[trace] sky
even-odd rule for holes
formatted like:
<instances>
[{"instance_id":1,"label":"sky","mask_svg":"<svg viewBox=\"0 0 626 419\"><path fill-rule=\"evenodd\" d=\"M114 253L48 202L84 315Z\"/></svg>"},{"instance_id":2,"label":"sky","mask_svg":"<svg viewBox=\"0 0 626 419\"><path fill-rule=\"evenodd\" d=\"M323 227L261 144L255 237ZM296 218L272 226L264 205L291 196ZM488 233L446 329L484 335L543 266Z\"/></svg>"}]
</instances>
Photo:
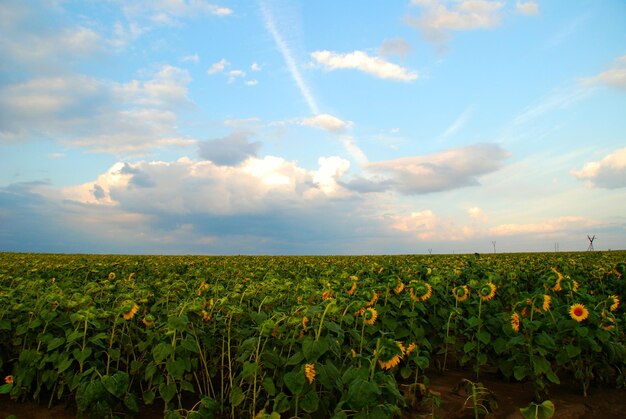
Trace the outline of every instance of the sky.
<instances>
[{"instance_id":1,"label":"sky","mask_svg":"<svg viewBox=\"0 0 626 419\"><path fill-rule=\"evenodd\" d=\"M0 251L73 253L301 255L585 251L593 235L595 250L626 249L626 2L619 0L499 0L325 0L313 1L283 0L1 0L0 11Z\"/></svg>"}]
</instances>

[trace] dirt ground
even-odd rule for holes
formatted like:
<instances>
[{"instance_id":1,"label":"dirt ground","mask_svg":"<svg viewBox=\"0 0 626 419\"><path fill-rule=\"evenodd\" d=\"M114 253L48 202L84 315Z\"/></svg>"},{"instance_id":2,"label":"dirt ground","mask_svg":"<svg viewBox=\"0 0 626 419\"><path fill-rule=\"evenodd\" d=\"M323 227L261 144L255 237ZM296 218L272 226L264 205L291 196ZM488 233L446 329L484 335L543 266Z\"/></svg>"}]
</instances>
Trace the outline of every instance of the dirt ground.
<instances>
[{"instance_id":1,"label":"dirt ground","mask_svg":"<svg viewBox=\"0 0 626 419\"><path fill-rule=\"evenodd\" d=\"M583 397L581 388L571 383L566 382L550 388L550 400L556 405L554 418L565 419L609 419L626 418L626 390L607 389L591 387L587 398ZM446 371L444 375L433 371L427 373L430 380L429 390L439 393L441 402L440 407L434 409L435 417L445 419L462 419L475 417L470 402L465 403L469 396L465 392L466 380L477 381L472 371L460 371ZM495 401L496 405L488 418L518 419L522 418L518 408L529 406L533 397L532 383L508 383L492 374L483 373L479 380L487 391L489 401ZM58 405L51 409L32 403L15 403L6 395L0 395L0 419L4 419L12 414L19 419L68 419L77 417L75 408ZM414 419L431 417L432 412L427 405L421 404L417 408L406 411L402 419ZM143 408L137 419L148 419L162 417L161 409L154 407Z\"/></svg>"}]
</instances>

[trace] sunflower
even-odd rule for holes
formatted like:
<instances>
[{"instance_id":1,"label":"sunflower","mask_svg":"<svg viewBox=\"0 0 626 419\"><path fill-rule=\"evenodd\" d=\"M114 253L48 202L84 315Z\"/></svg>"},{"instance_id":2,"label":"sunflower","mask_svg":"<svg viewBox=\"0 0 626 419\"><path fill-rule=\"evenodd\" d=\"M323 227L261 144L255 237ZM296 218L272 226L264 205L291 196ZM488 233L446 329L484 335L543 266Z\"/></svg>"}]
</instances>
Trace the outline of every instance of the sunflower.
<instances>
[{"instance_id":1,"label":"sunflower","mask_svg":"<svg viewBox=\"0 0 626 419\"><path fill-rule=\"evenodd\" d=\"M108 279L110 280L114 280L116 278L116 274L114 272L110 272L108 275Z\"/></svg>"},{"instance_id":2,"label":"sunflower","mask_svg":"<svg viewBox=\"0 0 626 419\"><path fill-rule=\"evenodd\" d=\"M417 347L417 345L413 342L410 344L409 344L406 350L406 355L409 356Z\"/></svg>"},{"instance_id":3,"label":"sunflower","mask_svg":"<svg viewBox=\"0 0 626 419\"><path fill-rule=\"evenodd\" d=\"M398 278L397 284L394 289L394 292L397 294L401 293L404 289L405 287L404 283L400 280Z\"/></svg>"},{"instance_id":4,"label":"sunflower","mask_svg":"<svg viewBox=\"0 0 626 419\"><path fill-rule=\"evenodd\" d=\"M313 381L316 375L314 364L310 363L309 363L305 365L304 370L306 378L310 385Z\"/></svg>"},{"instance_id":5,"label":"sunflower","mask_svg":"<svg viewBox=\"0 0 626 419\"><path fill-rule=\"evenodd\" d=\"M560 283L561 288L566 291L577 291L579 287L579 285L577 281L572 279L572 278L568 276L564 278L563 279Z\"/></svg>"},{"instance_id":6,"label":"sunflower","mask_svg":"<svg viewBox=\"0 0 626 419\"><path fill-rule=\"evenodd\" d=\"M375 353L378 359L379 364L382 369L390 369L398 365L400 361L404 355L405 351L404 345L400 342L394 341L390 339L382 339L379 347Z\"/></svg>"},{"instance_id":7,"label":"sunflower","mask_svg":"<svg viewBox=\"0 0 626 419\"><path fill-rule=\"evenodd\" d=\"M467 300L469 296L470 292L468 286L466 285L461 285L463 286L458 286L452 289L452 293L455 298L458 302L462 302Z\"/></svg>"},{"instance_id":8,"label":"sunflower","mask_svg":"<svg viewBox=\"0 0 626 419\"><path fill-rule=\"evenodd\" d=\"M374 305L378 299L378 295L376 291L370 290L366 290L364 293L365 298L369 300L365 303L365 307L369 307Z\"/></svg>"},{"instance_id":9,"label":"sunflower","mask_svg":"<svg viewBox=\"0 0 626 419\"><path fill-rule=\"evenodd\" d=\"M582 322L584 320L588 318L589 312L585 306L582 304L578 303L571 306L569 311L570 317L578 322Z\"/></svg>"},{"instance_id":10,"label":"sunflower","mask_svg":"<svg viewBox=\"0 0 626 419\"><path fill-rule=\"evenodd\" d=\"M206 312L208 311L202 310L201 312L203 321L206 322L210 321L212 317L211 313Z\"/></svg>"},{"instance_id":11,"label":"sunflower","mask_svg":"<svg viewBox=\"0 0 626 419\"><path fill-rule=\"evenodd\" d=\"M495 295L496 291L496 287L493 283L489 282L480 287L478 291L479 296L483 301L487 301L493 299Z\"/></svg>"},{"instance_id":12,"label":"sunflower","mask_svg":"<svg viewBox=\"0 0 626 419\"><path fill-rule=\"evenodd\" d=\"M612 304L611 304L610 308L609 308L611 312L615 312L618 308L620 303L620 301L617 295L612 295L608 298L610 299Z\"/></svg>"},{"instance_id":13,"label":"sunflower","mask_svg":"<svg viewBox=\"0 0 626 419\"><path fill-rule=\"evenodd\" d=\"M154 325L154 316L150 315L152 314L148 314L142 319L142 323L147 327L150 327Z\"/></svg>"},{"instance_id":14,"label":"sunflower","mask_svg":"<svg viewBox=\"0 0 626 419\"><path fill-rule=\"evenodd\" d=\"M425 301L429 299L432 295L432 287L429 283L422 281L419 281L412 283L409 289L410 295L413 300L417 302L421 301Z\"/></svg>"},{"instance_id":15,"label":"sunflower","mask_svg":"<svg viewBox=\"0 0 626 419\"><path fill-rule=\"evenodd\" d=\"M306 329L308 325L309 320L308 317L304 316L302 319L302 325L303 329Z\"/></svg>"},{"instance_id":16,"label":"sunflower","mask_svg":"<svg viewBox=\"0 0 626 419\"><path fill-rule=\"evenodd\" d=\"M362 314L364 323L368 325L374 325L378 316L376 309L373 307L367 307Z\"/></svg>"},{"instance_id":17,"label":"sunflower","mask_svg":"<svg viewBox=\"0 0 626 419\"><path fill-rule=\"evenodd\" d=\"M323 300L327 300L331 298L332 298L332 292L330 291L324 291L322 294L322 296Z\"/></svg>"},{"instance_id":18,"label":"sunflower","mask_svg":"<svg viewBox=\"0 0 626 419\"><path fill-rule=\"evenodd\" d=\"M553 291L557 292L562 290L561 283L562 278L563 280L563 275L553 267L552 266L551 271L556 275L556 279L552 278L551 279L553 280L549 283L551 284L550 289Z\"/></svg>"},{"instance_id":19,"label":"sunflower","mask_svg":"<svg viewBox=\"0 0 626 419\"><path fill-rule=\"evenodd\" d=\"M543 305L542 307L543 311L549 311L550 309L552 298L550 295L545 294L543 297Z\"/></svg>"},{"instance_id":20,"label":"sunflower","mask_svg":"<svg viewBox=\"0 0 626 419\"><path fill-rule=\"evenodd\" d=\"M520 326L520 317L517 312L514 312L511 316L511 325L512 329L516 332L519 332Z\"/></svg>"},{"instance_id":21,"label":"sunflower","mask_svg":"<svg viewBox=\"0 0 626 419\"><path fill-rule=\"evenodd\" d=\"M616 321L614 316L610 312L608 313L603 308L601 315L602 319L601 320L601 324L602 322L601 328L604 330L609 331L615 328L615 323Z\"/></svg>"},{"instance_id":22,"label":"sunflower","mask_svg":"<svg viewBox=\"0 0 626 419\"><path fill-rule=\"evenodd\" d=\"M9 376L5 376L4 380L5 384L9 384L9 385L13 384L14 380L13 382L13 376L11 375L7 375Z\"/></svg>"},{"instance_id":23,"label":"sunflower","mask_svg":"<svg viewBox=\"0 0 626 419\"><path fill-rule=\"evenodd\" d=\"M346 284L346 293L351 296L354 294L357 288L357 285L355 280L354 282L353 282Z\"/></svg>"},{"instance_id":24,"label":"sunflower","mask_svg":"<svg viewBox=\"0 0 626 419\"><path fill-rule=\"evenodd\" d=\"M123 316L125 320L129 320L132 319L139 309L138 305L132 302L130 302L124 307Z\"/></svg>"}]
</instances>

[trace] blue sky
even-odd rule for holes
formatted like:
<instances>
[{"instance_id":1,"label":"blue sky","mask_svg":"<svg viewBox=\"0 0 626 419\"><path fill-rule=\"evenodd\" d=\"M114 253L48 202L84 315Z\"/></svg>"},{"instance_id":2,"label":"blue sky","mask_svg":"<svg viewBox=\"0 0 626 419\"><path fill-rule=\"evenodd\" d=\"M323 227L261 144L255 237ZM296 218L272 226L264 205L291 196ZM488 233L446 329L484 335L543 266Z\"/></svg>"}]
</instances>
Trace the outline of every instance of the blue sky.
<instances>
[{"instance_id":1,"label":"blue sky","mask_svg":"<svg viewBox=\"0 0 626 419\"><path fill-rule=\"evenodd\" d=\"M588 235L596 235L595 249L625 249L626 232L626 1L536 1L438 0L373 1L95 0L86 1L8 0L0 3L0 222L0 251L199 254L357 254L493 252L493 241L500 252L585 250Z\"/></svg>"}]
</instances>

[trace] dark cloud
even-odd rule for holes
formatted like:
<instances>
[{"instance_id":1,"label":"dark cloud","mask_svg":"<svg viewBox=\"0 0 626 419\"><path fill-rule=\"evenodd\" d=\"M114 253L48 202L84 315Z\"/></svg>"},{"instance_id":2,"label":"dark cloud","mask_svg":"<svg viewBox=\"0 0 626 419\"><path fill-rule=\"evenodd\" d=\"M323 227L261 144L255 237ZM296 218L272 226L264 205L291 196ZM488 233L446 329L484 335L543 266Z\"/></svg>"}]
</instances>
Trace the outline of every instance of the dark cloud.
<instances>
[{"instance_id":1,"label":"dark cloud","mask_svg":"<svg viewBox=\"0 0 626 419\"><path fill-rule=\"evenodd\" d=\"M249 142L248 138L250 135L245 132L235 132L226 137L205 141L199 144L199 154L201 158L209 160L218 165L230 166L234 166L244 161L250 157L256 157L260 148L263 143L257 142Z\"/></svg>"},{"instance_id":2,"label":"dark cloud","mask_svg":"<svg viewBox=\"0 0 626 419\"><path fill-rule=\"evenodd\" d=\"M356 177L351 180L347 182L341 182L341 185L345 187L350 190L361 193L368 193L383 192L388 190L393 187L393 182L390 180L381 179L379 178L375 180L363 178L364 177Z\"/></svg>"}]
</instances>

